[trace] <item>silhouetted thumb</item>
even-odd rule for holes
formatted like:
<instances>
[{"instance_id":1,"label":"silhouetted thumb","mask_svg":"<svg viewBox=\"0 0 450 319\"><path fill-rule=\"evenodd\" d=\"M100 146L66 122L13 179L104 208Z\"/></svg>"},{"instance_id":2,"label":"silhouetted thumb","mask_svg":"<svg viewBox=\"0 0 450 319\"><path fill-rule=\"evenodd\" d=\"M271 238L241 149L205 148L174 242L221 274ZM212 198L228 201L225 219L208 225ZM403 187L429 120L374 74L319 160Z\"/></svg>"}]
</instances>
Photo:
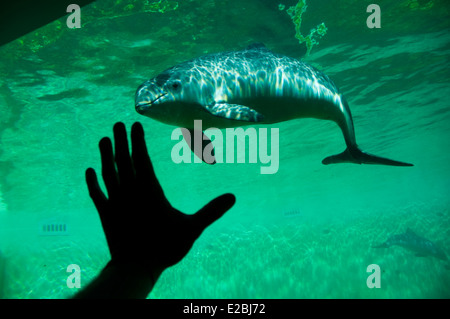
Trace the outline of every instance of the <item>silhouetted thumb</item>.
<instances>
[{"instance_id":1,"label":"silhouetted thumb","mask_svg":"<svg viewBox=\"0 0 450 319\"><path fill-rule=\"evenodd\" d=\"M233 194L228 193L220 196L211 201L196 213L193 217L194 226L198 231L199 236L203 230L219 218L234 205L236 199Z\"/></svg>"}]
</instances>

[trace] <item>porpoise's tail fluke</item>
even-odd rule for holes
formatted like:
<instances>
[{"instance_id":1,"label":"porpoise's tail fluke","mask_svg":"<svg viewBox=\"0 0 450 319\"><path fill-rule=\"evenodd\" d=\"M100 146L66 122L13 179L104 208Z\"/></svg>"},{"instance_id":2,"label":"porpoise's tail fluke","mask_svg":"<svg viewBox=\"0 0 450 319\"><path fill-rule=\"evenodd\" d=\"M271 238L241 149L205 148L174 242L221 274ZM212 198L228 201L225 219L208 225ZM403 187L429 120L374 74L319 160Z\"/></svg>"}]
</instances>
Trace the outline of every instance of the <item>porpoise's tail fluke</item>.
<instances>
[{"instance_id":1,"label":"porpoise's tail fluke","mask_svg":"<svg viewBox=\"0 0 450 319\"><path fill-rule=\"evenodd\" d=\"M330 164L343 163L370 164L374 164L396 166L413 166L413 164L392 160L385 158L373 155L366 153L356 147L354 148L348 148L343 152L339 154L327 157L321 162L326 165Z\"/></svg>"}]
</instances>

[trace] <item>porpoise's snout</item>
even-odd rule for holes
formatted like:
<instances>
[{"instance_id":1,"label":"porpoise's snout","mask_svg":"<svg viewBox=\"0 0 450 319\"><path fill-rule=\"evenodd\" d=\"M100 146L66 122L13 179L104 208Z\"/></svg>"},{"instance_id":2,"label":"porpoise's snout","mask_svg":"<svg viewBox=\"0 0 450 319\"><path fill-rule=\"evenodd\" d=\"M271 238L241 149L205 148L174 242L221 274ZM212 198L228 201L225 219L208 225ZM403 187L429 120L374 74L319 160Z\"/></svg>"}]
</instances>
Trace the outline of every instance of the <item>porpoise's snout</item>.
<instances>
[{"instance_id":1,"label":"porpoise's snout","mask_svg":"<svg viewBox=\"0 0 450 319\"><path fill-rule=\"evenodd\" d=\"M152 98L151 93L148 89L147 82L146 82L141 85L138 88L135 95L135 107L136 111L140 114L143 114L148 108L151 104Z\"/></svg>"},{"instance_id":2,"label":"porpoise's snout","mask_svg":"<svg viewBox=\"0 0 450 319\"><path fill-rule=\"evenodd\" d=\"M135 95L135 109L139 114L143 114L147 112L155 103L157 101L162 97L167 94L162 90L154 83L150 81L146 81L140 86L138 88Z\"/></svg>"}]
</instances>

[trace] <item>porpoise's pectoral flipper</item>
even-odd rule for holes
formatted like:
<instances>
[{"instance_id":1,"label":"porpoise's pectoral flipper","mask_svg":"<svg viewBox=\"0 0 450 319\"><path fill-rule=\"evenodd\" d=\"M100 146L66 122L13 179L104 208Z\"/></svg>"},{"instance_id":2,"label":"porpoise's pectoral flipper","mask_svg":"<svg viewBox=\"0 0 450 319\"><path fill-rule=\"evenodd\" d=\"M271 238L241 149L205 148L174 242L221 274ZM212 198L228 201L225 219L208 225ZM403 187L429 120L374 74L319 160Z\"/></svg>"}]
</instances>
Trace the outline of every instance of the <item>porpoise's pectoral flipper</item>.
<instances>
[{"instance_id":1,"label":"porpoise's pectoral flipper","mask_svg":"<svg viewBox=\"0 0 450 319\"><path fill-rule=\"evenodd\" d=\"M189 147L199 159L208 164L216 164L215 157L214 147L212 142L204 133L200 131L196 131L193 129L181 128L183 136ZM195 138L197 134L201 134L202 138L201 137L202 145L196 145L195 143L198 139Z\"/></svg>"},{"instance_id":2,"label":"porpoise's pectoral flipper","mask_svg":"<svg viewBox=\"0 0 450 319\"><path fill-rule=\"evenodd\" d=\"M246 106L236 104L220 103L215 103L215 104L207 108L210 113L215 116L222 117L227 119L244 121L251 122L259 122L263 121L264 116L251 108Z\"/></svg>"},{"instance_id":3,"label":"porpoise's pectoral flipper","mask_svg":"<svg viewBox=\"0 0 450 319\"><path fill-rule=\"evenodd\" d=\"M343 163L370 164L374 164L394 166L414 166L413 164L397 161L377 156L366 153L362 151L356 147L354 148L348 148L343 152L339 154L327 157L321 162L326 165L330 164Z\"/></svg>"}]
</instances>

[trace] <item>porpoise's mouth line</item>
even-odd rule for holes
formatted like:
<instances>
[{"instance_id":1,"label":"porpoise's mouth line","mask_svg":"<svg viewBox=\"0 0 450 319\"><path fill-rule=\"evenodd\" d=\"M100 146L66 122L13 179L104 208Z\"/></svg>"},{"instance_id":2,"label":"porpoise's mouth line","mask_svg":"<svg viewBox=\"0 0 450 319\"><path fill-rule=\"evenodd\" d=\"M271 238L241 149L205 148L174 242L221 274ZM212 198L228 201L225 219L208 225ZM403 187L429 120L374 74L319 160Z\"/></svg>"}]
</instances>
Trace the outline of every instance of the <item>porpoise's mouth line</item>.
<instances>
[{"instance_id":1,"label":"porpoise's mouth line","mask_svg":"<svg viewBox=\"0 0 450 319\"><path fill-rule=\"evenodd\" d=\"M152 101L148 102L149 101L138 102L136 105L136 107L139 107L153 104L154 103L161 98L166 95L167 95L167 93L163 93L165 94L162 94Z\"/></svg>"}]
</instances>

